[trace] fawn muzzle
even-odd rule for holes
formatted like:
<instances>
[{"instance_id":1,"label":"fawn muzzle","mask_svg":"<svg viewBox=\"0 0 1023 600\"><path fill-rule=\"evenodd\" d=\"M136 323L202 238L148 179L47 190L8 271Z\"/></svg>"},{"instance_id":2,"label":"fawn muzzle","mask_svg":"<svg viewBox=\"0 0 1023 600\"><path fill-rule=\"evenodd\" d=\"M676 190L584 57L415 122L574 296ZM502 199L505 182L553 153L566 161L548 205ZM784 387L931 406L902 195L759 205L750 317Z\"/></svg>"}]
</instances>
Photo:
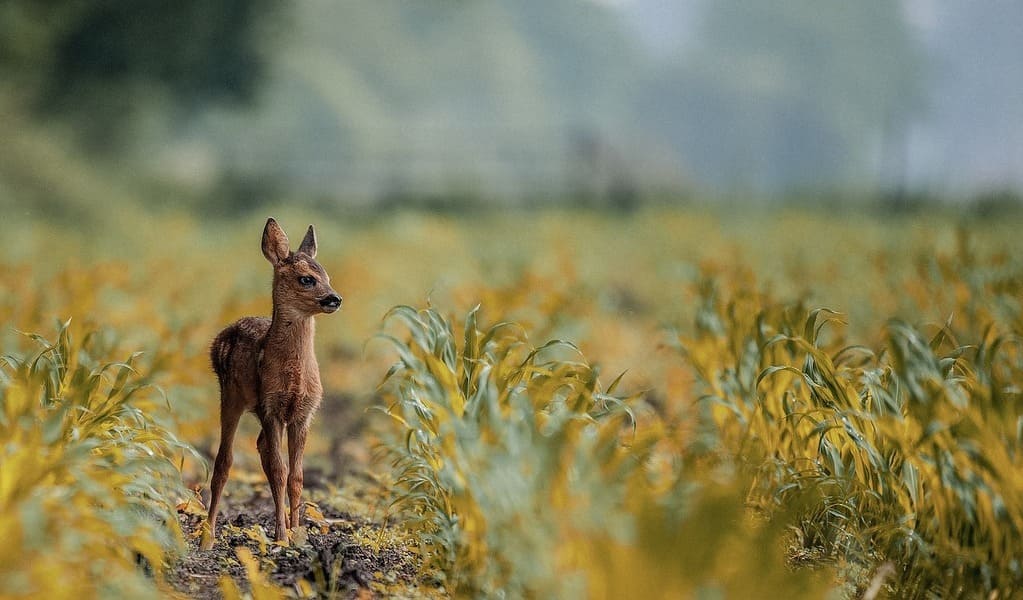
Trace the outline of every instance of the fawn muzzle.
<instances>
[{"instance_id":1,"label":"fawn muzzle","mask_svg":"<svg viewBox=\"0 0 1023 600\"><path fill-rule=\"evenodd\" d=\"M339 295L331 293L319 300L319 303L324 312L329 313L337 311L340 307L343 299Z\"/></svg>"}]
</instances>

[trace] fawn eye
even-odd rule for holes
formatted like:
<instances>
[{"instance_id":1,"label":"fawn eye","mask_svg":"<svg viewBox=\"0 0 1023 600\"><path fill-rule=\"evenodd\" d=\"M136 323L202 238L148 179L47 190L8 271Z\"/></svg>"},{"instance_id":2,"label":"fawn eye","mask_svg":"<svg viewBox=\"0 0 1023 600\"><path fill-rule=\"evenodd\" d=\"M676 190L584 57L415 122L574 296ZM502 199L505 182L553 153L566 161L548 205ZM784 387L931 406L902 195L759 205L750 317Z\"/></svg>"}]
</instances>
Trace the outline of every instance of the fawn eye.
<instances>
[{"instance_id":1,"label":"fawn eye","mask_svg":"<svg viewBox=\"0 0 1023 600\"><path fill-rule=\"evenodd\" d=\"M316 283L316 279L310 276L302 276L297 279L301 285L305 287L311 287Z\"/></svg>"}]
</instances>

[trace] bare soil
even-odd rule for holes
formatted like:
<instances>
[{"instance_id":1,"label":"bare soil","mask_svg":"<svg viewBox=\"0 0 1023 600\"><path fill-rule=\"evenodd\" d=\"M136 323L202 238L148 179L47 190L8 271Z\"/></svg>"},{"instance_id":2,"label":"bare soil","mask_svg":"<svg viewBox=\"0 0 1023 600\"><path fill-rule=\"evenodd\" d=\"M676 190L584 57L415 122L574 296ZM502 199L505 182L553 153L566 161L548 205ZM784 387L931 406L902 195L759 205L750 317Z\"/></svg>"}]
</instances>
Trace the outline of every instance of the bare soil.
<instances>
[{"instance_id":1,"label":"bare soil","mask_svg":"<svg viewBox=\"0 0 1023 600\"><path fill-rule=\"evenodd\" d=\"M188 544L188 551L171 565L166 576L167 583L188 597L205 600L221 598L220 580L226 575L233 579L242 590L250 589L245 570L236 553L238 547L248 547L259 561L261 570L270 582L296 597L362 598L367 597L442 597L446 595L440 586L421 582L416 555L410 544L411 538L376 508L377 485L368 474L349 474L342 488L336 488L310 472L304 497L313 500L303 512L300 527L293 530L291 545L286 547L272 543L273 503L261 473L233 476L228 485L231 494L225 496L215 545L208 551L199 550L200 528L204 519L202 506L198 502L179 508L179 520Z\"/></svg>"},{"instance_id":2,"label":"bare soil","mask_svg":"<svg viewBox=\"0 0 1023 600\"><path fill-rule=\"evenodd\" d=\"M256 460L249 460L249 471L235 464L225 489L214 547L207 551L198 550L206 508L198 498L179 507L179 522L187 543L187 551L167 568L165 579L172 588L187 597L202 600L222 598L221 579L228 575L242 591L250 591L250 583L236 551L241 546L249 549L258 560L262 575L287 595L300 598L448 598L447 591L430 576L422 574L414 536L404 530L388 509L390 499L386 483L374 477L369 452L365 406L346 396L333 395L325 399L314 425L314 433L327 439L324 450L306 453L305 487L302 498L306 502L299 527L293 528L291 543L286 547L273 543L273 503L266 480ZM236 442L236 452L254 452L254 439L248 444ZM203 501L208 501L208 479L192 483L204 491ZM210 440L205 450L212 451L215 440Z\"/></svg>"}]
</instances>

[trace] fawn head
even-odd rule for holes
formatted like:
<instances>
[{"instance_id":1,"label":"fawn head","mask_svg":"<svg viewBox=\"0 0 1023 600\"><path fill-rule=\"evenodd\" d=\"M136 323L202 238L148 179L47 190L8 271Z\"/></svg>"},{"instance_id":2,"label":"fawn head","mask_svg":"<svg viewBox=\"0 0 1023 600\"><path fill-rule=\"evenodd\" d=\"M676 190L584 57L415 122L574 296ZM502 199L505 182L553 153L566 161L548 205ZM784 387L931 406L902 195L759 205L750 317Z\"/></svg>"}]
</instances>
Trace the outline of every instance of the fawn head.
<instances>
[{"instance_id":1,"label":"fawn head","mask_svg":"<svg viewBox=\"0 0 1023 600\"><path fill-rule=\"evenodd\" d=\"M311 224L297 251L291 253L288 238L284 231L273 218L268 218L262 237L262 252L274 268L273 291L274 308L302 316L309 316L319 313L333 313L341 307L342 298L330 285L329 277L321 265L315 260L317 245L314 229Z\"/></svg>"}]
</instances>

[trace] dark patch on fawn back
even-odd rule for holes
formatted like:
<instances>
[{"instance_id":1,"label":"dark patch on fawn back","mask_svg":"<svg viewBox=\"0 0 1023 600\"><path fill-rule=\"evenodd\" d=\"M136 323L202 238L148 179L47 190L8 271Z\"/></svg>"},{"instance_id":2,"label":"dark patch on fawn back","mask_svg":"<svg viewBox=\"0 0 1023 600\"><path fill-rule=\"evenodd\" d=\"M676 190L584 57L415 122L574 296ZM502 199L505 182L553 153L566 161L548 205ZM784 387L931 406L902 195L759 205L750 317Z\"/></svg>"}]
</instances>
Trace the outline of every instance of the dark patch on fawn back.
<instances>
[{"instance_id":1,"label":"dark patch on fawn back","mask_svg":"<svg viewBox=\"0 0 1023 600\"><path fill-rule=\"evenodd\" d=\"M211 364L221 383L232 369L232 363L235 357L235 352L239 345L248 342L252 347L253 351L258 351L269 327L270 320L264 317L245 317L221 331L211 344L210 353Z\"/></svg>"}]
</instances>

